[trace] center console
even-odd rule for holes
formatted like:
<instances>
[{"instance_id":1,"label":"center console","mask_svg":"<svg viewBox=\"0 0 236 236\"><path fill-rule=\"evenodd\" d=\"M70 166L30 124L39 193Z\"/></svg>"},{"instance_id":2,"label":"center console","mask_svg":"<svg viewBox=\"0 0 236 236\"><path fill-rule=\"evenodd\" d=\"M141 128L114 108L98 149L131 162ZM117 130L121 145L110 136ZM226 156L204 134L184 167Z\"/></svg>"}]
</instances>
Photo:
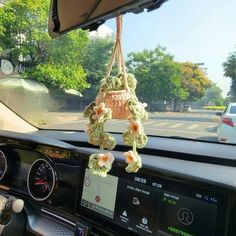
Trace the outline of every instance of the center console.
<instances>
[{"instance_id":1,"label":"center console","mask_svg":"<svg viewBox=\"0 0 236 236\"><path fill-rule=\"evenodd\" d=\"M145 236L172 236L176 235L191 236L220 236L224 235L224 226L226 215L226 196L218 191L199 186L195 186L168 178L164 176L159 176L148 174L127 174L118 168L111 172L106 178L95 176L86 167L83 180L83 186L81 186L82 196L77 205L77 211L83 215L104 226L108 225L113 228L119 228L119 232L124 232L129 231L129 235L134 234Z\"/></svg>"}]
</instances>

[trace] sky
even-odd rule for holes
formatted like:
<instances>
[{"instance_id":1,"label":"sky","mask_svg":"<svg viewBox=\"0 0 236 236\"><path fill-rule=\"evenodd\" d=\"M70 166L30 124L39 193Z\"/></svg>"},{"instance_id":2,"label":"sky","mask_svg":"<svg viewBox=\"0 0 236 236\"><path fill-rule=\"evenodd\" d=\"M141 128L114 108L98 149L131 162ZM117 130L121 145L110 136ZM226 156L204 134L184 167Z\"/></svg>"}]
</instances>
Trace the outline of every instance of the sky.
<instances>
[{"instance_id":1,"label":"sky","mask_svg":"<svg viewBox=\"0 0 236 236\"><path fill-rule=\"evenodd\" d=\"M157 10L147 13L136 14L130 13L126 14L123 18L123 47L125 55L131 52L140 51L144 49L153 49L159 45L166 47L166 51L174 56L177 61L183 62L190 61L196 63L205 63L206 71L209 79L216 83L223 91L223 96L226 96L230 88L231 80L223 76L223 69L222 64L227 58L229 53L236 49L236 0L182 0L170 0L165 3ZM106 22L106 26L115 31L115 20L113 19Z\"/></svg>"}]
</instances>

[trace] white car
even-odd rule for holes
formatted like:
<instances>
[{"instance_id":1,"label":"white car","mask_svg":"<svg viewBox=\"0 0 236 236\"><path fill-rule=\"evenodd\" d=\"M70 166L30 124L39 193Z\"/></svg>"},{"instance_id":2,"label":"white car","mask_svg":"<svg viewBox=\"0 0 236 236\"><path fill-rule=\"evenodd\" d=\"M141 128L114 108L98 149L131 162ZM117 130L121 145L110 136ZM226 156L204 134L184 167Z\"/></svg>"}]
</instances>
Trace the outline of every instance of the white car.
<instances>
[{"instance_id":1,"label":"white car","mask_svg":"<svg viewBox=\"0 0 236 236\"><path fill-rule=\"evenodd\" d=\"M230 143L236 143L236 103L230 103L222 114L221 113L217 113L217 115L221 115L221 119L217 130L217 134L218 140L219 142Z\"/></svg>"}]
</instances>

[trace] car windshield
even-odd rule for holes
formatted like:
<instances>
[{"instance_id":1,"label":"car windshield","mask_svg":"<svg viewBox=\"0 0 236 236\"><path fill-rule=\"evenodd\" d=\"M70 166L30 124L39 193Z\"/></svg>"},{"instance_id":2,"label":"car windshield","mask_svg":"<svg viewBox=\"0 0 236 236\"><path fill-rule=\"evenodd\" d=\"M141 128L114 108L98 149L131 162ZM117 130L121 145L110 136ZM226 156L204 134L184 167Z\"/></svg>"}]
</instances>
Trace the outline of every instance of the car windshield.
<instances>
[{"instance_id":1,"label":"car windshield","mask_svg":"<svg viewBox=\"0 0 236 236\"><path fill-rule=\"evenodd\" d=\"M220 139L218 129L221 117L215 114L223 111L230 103L236 101L236 52L235 48L236 38L235 24L236 20L236 0L221 1L205 0L203 5L194 0L183 0L181 1L167 1L158 10L136 14L129 13L123 16L123 30L122 41L127 72L133 74L137 81L136 93L140 101L147 104L149 119L144 122L144 128L147 135L185 138L197 140L205 140L215 142L219 140L227 140L227 131L224 138ZM28 122L41 129L64 130L85 130L89 119L83 116L84 108L94 101L99 89L100 83L106 76L115 40L115 33L116 27L114 19L109 20L95 31L91 32L80 30L75 30L56 39L50 39L47 29L49 1L45 0L1 0L0 8L0 101ZM115 119L106 124L107 131L123 133L127 129L128 121ZM232 105L230 112L236 114L236 107ZM117 68L115 64L112 73L117 75ZM228 142L236 144L236 137Z\"/></svg>"},{"instance_id":2,"label":"car windshield","mask_svg":"<svg viewBox=\"0 0 236 236\"><path fill-rule=\"evenodd\" d=\"M230 111L229 113L232 114L236 114L236 106L231 106Z\"/></svg>"}]
</instances>

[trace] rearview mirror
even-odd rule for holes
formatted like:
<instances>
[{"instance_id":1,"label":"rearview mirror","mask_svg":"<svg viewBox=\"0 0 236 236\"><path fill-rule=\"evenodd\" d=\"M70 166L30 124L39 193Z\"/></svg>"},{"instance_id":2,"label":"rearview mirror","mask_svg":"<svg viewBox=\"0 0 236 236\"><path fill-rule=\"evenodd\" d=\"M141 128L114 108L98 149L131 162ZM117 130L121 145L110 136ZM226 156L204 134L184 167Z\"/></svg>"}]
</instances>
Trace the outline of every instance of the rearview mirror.
<instances>
[{"instance_id":1,"label":"rearview mirror","mask_svg":"<svg viewBox=\"0 0 236 236\"><path fill-rule=\"evenodd\" d=\"M124 14L128 12L139 13L146 9L149 11L159 8L166 0L114 0L116 1L108 0L88 0L90 1L82 0L51 0L49 20L49 33L52 38L58 37L59 35L77 28L87 29L91 31L96 29L108 19Z\"/></svg>"}]
</instances>

